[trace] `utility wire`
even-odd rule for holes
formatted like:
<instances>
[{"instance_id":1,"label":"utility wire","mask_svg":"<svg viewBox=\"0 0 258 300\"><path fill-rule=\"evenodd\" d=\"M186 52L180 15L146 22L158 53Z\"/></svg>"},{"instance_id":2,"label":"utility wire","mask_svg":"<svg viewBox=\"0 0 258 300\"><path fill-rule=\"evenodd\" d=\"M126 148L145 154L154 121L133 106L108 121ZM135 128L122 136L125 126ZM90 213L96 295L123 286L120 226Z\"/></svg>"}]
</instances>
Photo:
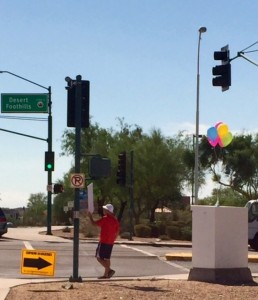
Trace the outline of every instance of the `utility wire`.
<instances>
[{"instance_id":1,"label":"utility wire","mask_svg":"<svg viewBox=\"0 0 258 300\"><path fill-rule=\"evenodd\" d=\"M35 121L45 121L49 120L47 118L31 117L24 117L8 116L0 116L0 119L14 119L18 120Z\"/></svg>"},{"instance_id":2,"label":"utility wire","mask_svg":"<svg viewBox=\"0 0 258 300\"><path fill-rule=\"evenodd\" d=\"M247 47L241 51L239 52L244 52L246 50L250 48L256 44L258 43L258 41L254 43Z\"/></svg>"},{"instance_id":3,"label":"utility wire","mask_svg":"<svg viewBox=\"0 0 258 300\"><path fill-rule=\"evenodd\" d=\"M246 51L241 53L247 53L258 52L258 50L253 50L251 51Z\"/></svg>"}]
</instances>

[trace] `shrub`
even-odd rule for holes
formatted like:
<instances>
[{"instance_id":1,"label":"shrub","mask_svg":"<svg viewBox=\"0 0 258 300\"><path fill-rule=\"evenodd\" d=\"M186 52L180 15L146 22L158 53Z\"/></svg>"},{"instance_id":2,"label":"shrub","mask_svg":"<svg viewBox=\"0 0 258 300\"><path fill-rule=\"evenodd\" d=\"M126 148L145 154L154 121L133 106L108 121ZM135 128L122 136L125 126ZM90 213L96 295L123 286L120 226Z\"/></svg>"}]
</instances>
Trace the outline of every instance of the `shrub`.
<instances>
[{"instance_id":1,"label":"shrub","mask_svg":"<svg viewBox=\"0 0 258 300\"><path fill-rule=\"evenodd\" d=\"M166 235L160 235L159 239L160 237L160 239L166 241L164 240L169 240L169 237Z\"/></svg>"},{"instance_id":2,"label":"shrub","mask_svg":"<svg viewBox=\"0 0 258 300\"><path fill-rule=\"evenodd\" d=\"M181 229L181 239L184 240L191 241L192 239L192 231L191 227L188 226Z\"/></svg>"},{"instance_id":3,"label":"shrub","mask_svg":"<svg viewBox=\"0 0 258 300\"><path fill-rule=\"evenodd\" d=\"M123 239L130 239L131 237L131 233L129 232L124 232L120 234L120 237Z\"/></svg>"},{"instance_id":4,"label":"shrub","mask_svg":"<svg viewBox=\"0 0 258 300\"><path fill-rule=\"evenodd\" d=\"M160 234L159 227L155 224L149 224L149 226L151 229L151 237L153 237L158 238Z\"/></svg>"},{"instance_id":5,"label":"shrub","mask_svg":"<svg viewBox=\"0 0 258 300\"><path fill-rule=\"evenodd\" d=\"M168 226L166 230L167 232L168 237L171 239L180 239L181 232L179 227L175 226Z\"/></svg>"},{"instance_id":6,"label":"shrub","mask_svg":"<svg viewBox=\"0 0 258 300\"><path fill-rule=\"evenodd\" d=\"M164 222L160 222L158 223L157 224L157 225L159 229L159 235L165 235L166 233L166 223Z\"/></svg>"},{"instance_id":7,"label":"shrub","mask_svg":"<svg viewBox=\"0 0 258 300\"><path fill-rule=\"evenodd\" d=\"M147 225L142 224L138 224L134 226L135 235L138 237L151 237L151 227Z\"/></svg>"},{"instance_id":8,"label":"shrub","mask_svg":"<svg viewBox=\"0 0 258 300\"><path fill-rule=\"evenodd\" d=\"M98 227L91 224L90 221L83 216L80 219L80 231L84 236L89 238L96 237L99 235L99 229Z\"/></svg>"}]
</instances>

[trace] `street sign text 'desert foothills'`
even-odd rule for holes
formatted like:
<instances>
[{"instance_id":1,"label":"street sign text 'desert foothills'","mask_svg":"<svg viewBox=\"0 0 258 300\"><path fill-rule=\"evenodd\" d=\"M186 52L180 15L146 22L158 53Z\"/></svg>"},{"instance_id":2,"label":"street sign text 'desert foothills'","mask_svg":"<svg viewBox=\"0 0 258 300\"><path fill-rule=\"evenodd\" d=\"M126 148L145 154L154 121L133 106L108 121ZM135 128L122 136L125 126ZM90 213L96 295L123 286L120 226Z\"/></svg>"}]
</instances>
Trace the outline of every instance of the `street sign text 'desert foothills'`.
<instances>
[{"instance_id":1,"label":"street sign text 'desert foothills'","mask_svg":"<svg viewBox=\"0 0 258 300\"><path fill-rule=\"evenodd\" d=\"M46 94L8 94L4 93L2 94L1 95L1 112L4 113L47 113L48 111L48 95Z\"/></svg>"}]
</instances>

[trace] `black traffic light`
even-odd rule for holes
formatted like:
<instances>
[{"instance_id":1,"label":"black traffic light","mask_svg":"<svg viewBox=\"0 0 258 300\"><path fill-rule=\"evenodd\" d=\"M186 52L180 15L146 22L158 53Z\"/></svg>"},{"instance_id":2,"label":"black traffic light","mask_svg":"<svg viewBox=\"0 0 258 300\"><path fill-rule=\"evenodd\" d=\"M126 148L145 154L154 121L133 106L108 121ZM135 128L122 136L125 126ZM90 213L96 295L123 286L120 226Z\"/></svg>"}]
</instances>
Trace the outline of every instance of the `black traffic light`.
<instances>
[{"instance_id":1,"label":"black traffic light","mask_svg":"<svg viewBox=\"0 0 258 300\"><path fill-rule=\"evenodd\" d=\"M53 190L54 194L58 194L63 192L64 190L63 185L61 184L54 184L54 189Z\"/></svg>"},{"instance_id":2,"label":"black traffic light","mask_svg":"<svg viewBox=\"0 0 258 300\"><path fill-rule=\"evenodd\" d=\"M221 60L221 65L218 65L212 68L212 74L215 76L212 81L213 86L220 86L222 87L222 91L228 90L231 85L231 71L230 56L230 52L227 45L221 48L221 51L215 51L214 54L214 60Z\"/></svg>"},{"instance_id":3,"label":"black traffic light","mask_svg":"<svg viewBox=\"0 0 258 300\"><path fill-rule=\"evenodd\" d=\"M86 80L82 80L81 83L81 114L81 127L84 128L88 128L89 126L89 109L90 87L90 82ZM76 96L76 80L70 80L68 81L67 92L67 127L75 127L75 114L76 108L75 110Z\"/></svg>"},{"instance_id":4,"label":"black traffic light","mask_svg":"<svg viewBox=\"0 0 258 300\"><path fill-rule=\"evenodd\" d=\"M124 151L118 155L118 163L117 178L116 183L122 186L124 186L126 183L126 152Z\"/></svg>"},{"instance_id":5,"label":"black traffic light","mask_svg":"<svg viewBox=\"0 0 258 300\"><path fill-rule=\"evenodd\" d=\"M92 157L89 162L89 176L93 179L95 179L105 177L109 177L111 174L111 163L110 159L101 157L100 155L96 155Z\"/></svg>"},{"instance_id":6,"label":"black traffic light","mask_svg":"<svg viewBox=\"0 0 258 300\"><path fill-rule=\"evenodd\" d=\"M54 171L54 152L53 152L47 151L49 152L45 152L45 171Z\"/></svg>"}]
</instances>

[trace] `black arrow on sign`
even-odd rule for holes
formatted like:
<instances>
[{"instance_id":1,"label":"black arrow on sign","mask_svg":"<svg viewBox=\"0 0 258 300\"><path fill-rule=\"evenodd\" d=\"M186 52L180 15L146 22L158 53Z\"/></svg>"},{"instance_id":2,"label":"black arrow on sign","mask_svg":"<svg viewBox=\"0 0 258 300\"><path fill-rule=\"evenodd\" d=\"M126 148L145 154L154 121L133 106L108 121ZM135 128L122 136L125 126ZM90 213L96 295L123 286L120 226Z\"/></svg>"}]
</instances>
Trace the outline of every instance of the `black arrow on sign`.
<instances>
[{"instance_id":1,"label":"black arrow on sign","mask_svg":"<svg viewBox=\"0 0 258 300\"><path fill-rule=\"evenodd\" d=\"M51 263L49 263L49 262L45 260L40 257L36 259L30 258L24 258L24 267L26 267L37 268L38 270L42 269L51 265Z\"/></svg>"}]
</instances>

